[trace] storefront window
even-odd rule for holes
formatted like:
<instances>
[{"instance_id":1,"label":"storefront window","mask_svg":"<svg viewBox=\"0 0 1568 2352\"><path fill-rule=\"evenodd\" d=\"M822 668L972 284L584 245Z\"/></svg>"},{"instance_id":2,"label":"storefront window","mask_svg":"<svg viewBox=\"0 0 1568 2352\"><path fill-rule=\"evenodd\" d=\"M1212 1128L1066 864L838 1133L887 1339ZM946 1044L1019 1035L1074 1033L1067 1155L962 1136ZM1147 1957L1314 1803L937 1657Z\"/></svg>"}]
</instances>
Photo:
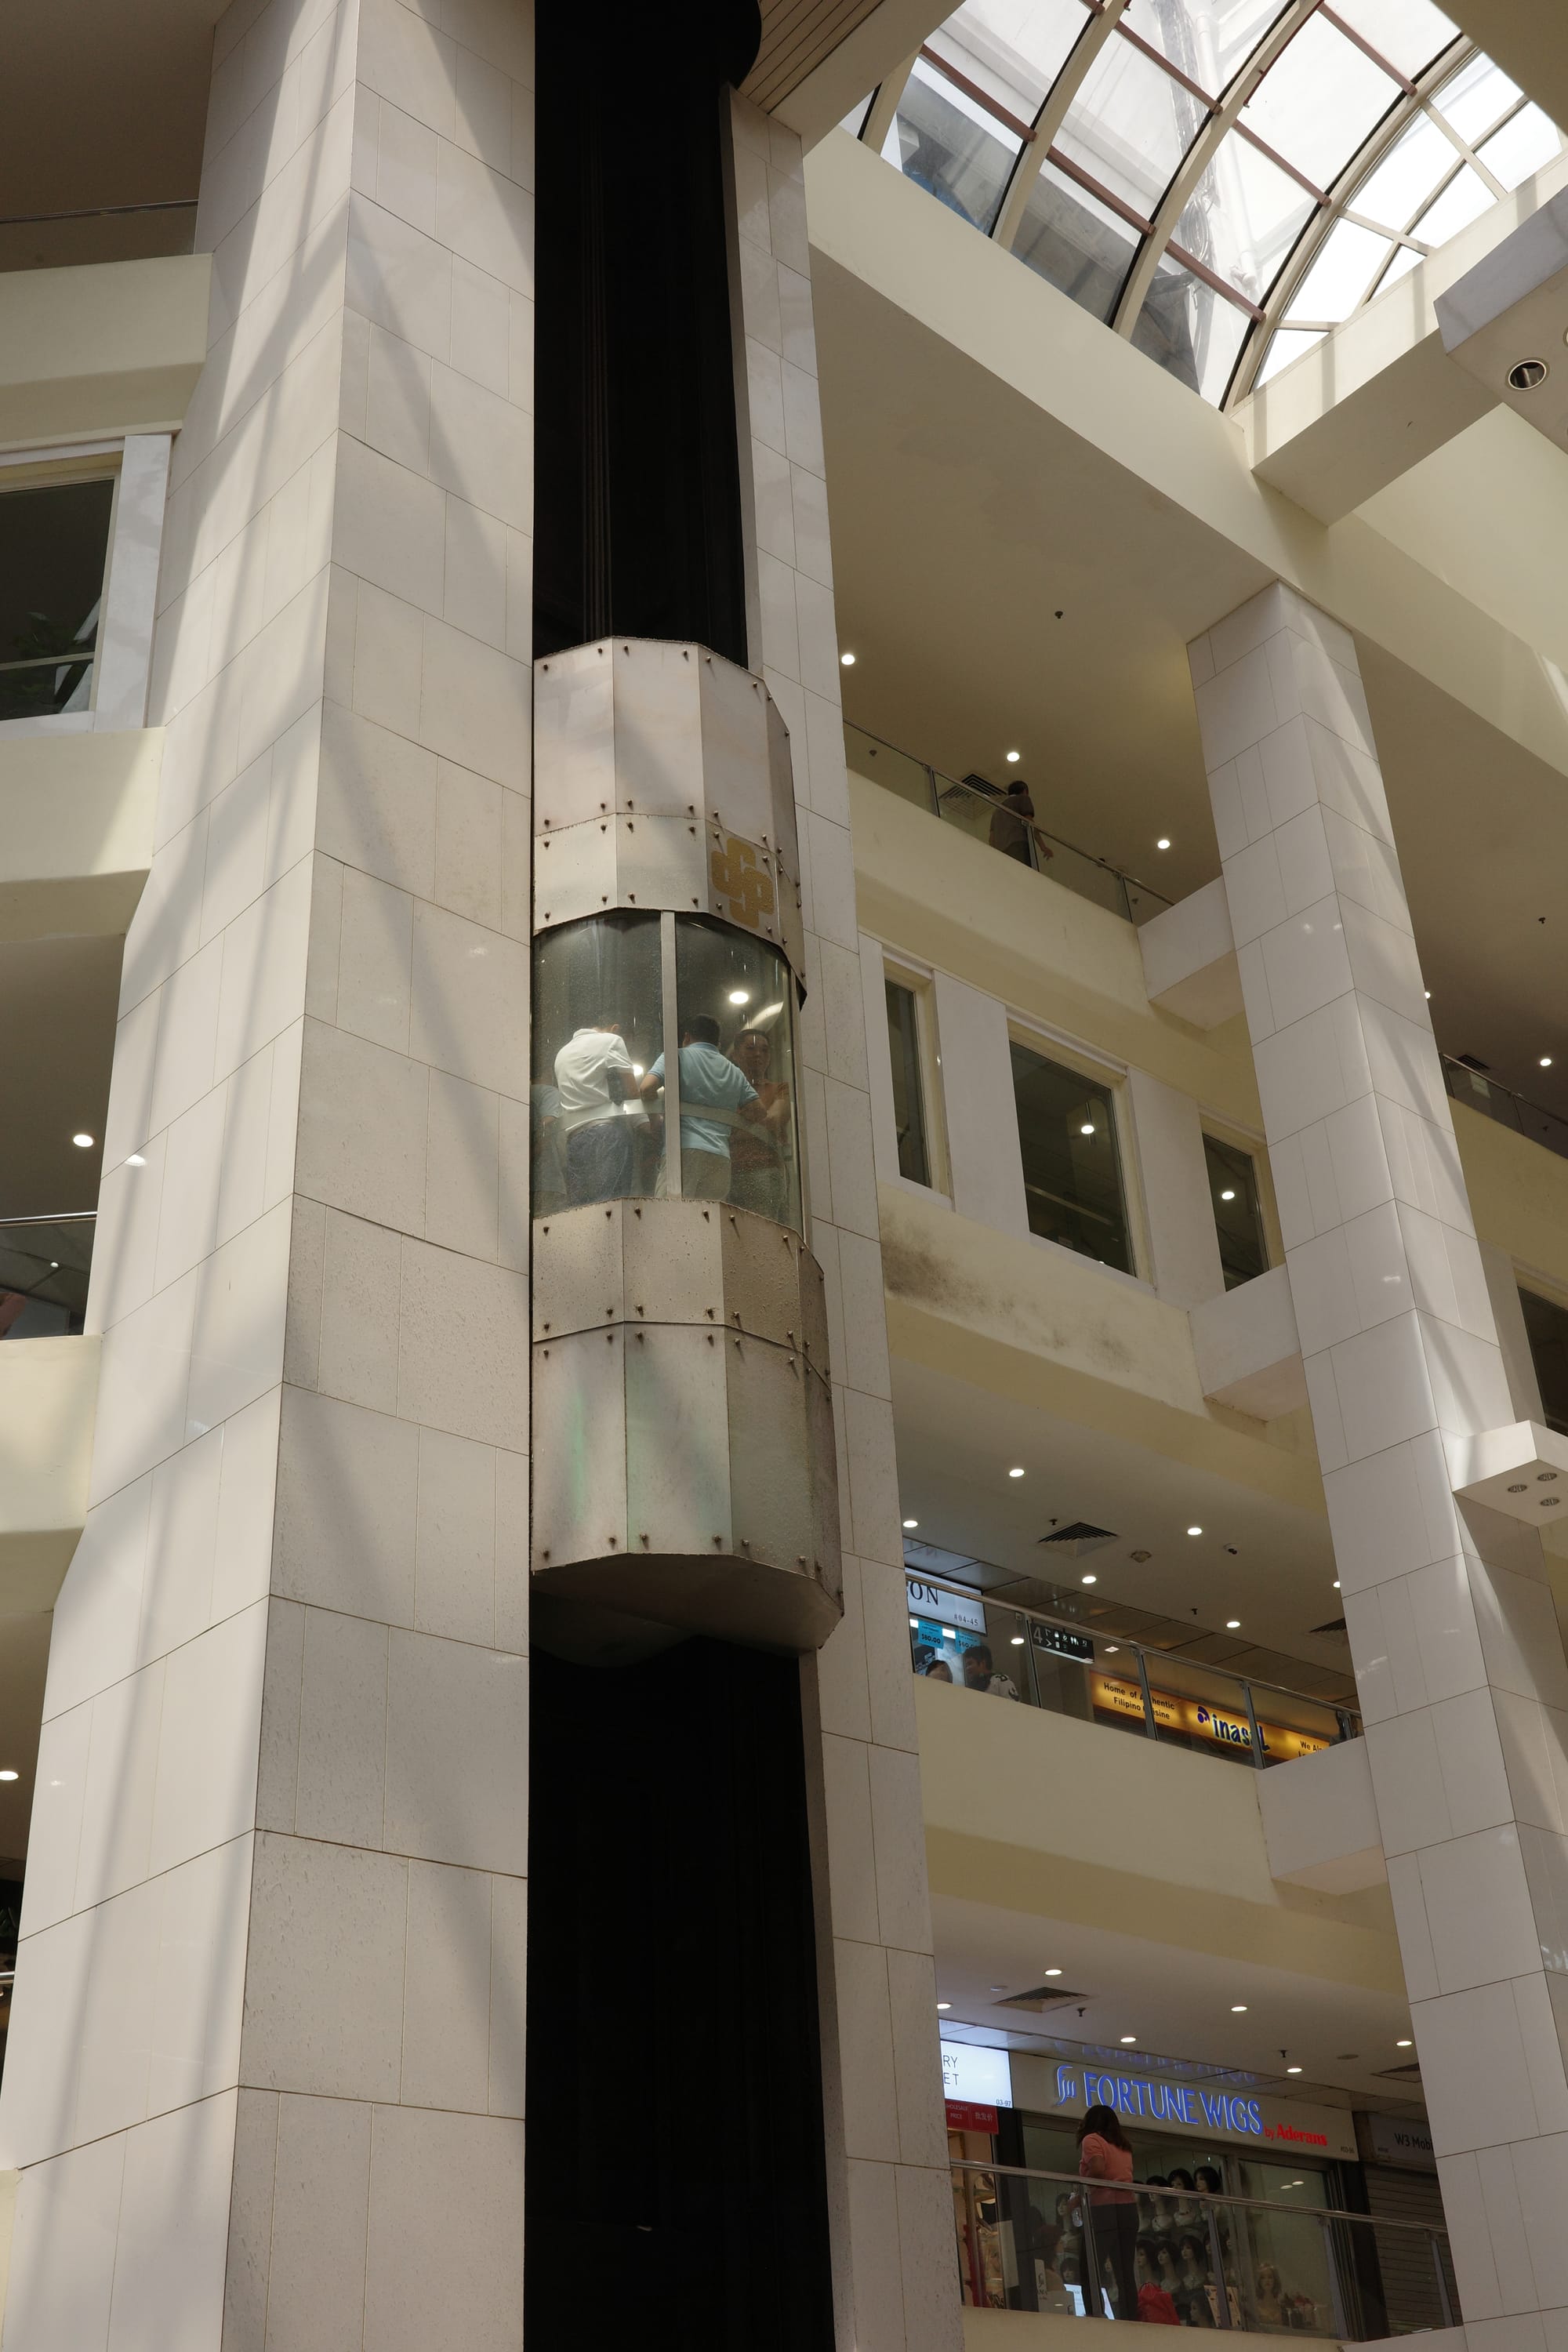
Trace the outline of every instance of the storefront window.
<instances>
[{"instance_id":1,"label":"storefront window","mask_svg":"<svg viewBox=\"0 0 1568 2352\"><path fill-rule=\"evenodd\" d=\"M535 938L533 956L532 1084L531 1089L531 1202L534 1215L548 1215L570 1204L650 1195L658 1173L658 1139L639 1085L664 1046L659 916L615 912L545 931Z\"/></svg>"},{"instance_id":2,"label":"storefront window","mask_svg":"<svg viewBox=\"0 0 1568 2352\"><path fill-rule=\"evenodd\" d=\"M719 1199L800 1231L801 1213L792 1009L793 980L783 954L750 934L701 918L676 918L677 1006L679 1033L680 1184L683 1196ZM662 1054L654 1068L662 1076Z\"/></svg>"},{"instance_id":3,"label":"storefront window","mask_svg":"<svg viewBox=\"0 0 1568 2352\"><path fill-rule=\"evenodd\" d=\"M1131 1272L1131 1256L1118 1148L1113 1090L1014 1041L1011 1055L1029 1231L1121 1271Z\"/></svg>"},{"instance_id":4,"label":"storefront window","mask_svg":"<svg viewBox=\"0 0 1568 2352\"><path fill-rule=\"evenodd\" d=\"M531 1102L532 1207L536 1216L587 1202L674 1193L723 1202L801 1229L791 974L781 953L750 935L706 919L617 911L544 932L534 942L533 1066ZM666 1086L665 959L673 953L679 1073L675 1087ZM667 1146L678 1094L679 1141L673 1171Z\"/></svg>"}]
</instances>

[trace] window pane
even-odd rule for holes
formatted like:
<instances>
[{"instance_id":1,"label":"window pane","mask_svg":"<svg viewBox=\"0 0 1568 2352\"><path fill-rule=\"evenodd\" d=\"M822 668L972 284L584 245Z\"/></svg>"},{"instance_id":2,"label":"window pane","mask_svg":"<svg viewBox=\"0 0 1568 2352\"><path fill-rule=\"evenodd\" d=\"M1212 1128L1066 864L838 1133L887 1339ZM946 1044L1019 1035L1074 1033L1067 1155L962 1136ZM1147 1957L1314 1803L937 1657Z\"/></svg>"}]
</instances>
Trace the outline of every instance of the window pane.
<instances>
[{"instance_id":1,"label":"window pane","mask_svg":"<svg viewBox=\"0 0 1568 2352\"><path fill-rule=\"evenodd\" d=\"M1398 86L1360 49L1319 16L1313 16L1289 44L1243 111L1241 121L1321 187L1327 191L1399 96Z\"/></svg>"},{"instance_id":2,"label":"window pane","mask_svg":"<svg viewBox=\"0 0 1568 2352\"><path fill-rule=\"evenodd\" d=\"M1220 97L1281 12L1281 0L1131 0L1121 21L1213 97Z\"/></svg>"},{"instance_id":3,"label":"window pane","mask_svg":"<svg viewBox=\"0 0 1568 2352\"><path fill-rule=\"evenodd\" d=\"M1431 118L1422 115L1402 134L1381 163L1363 180L1351 199L1353 210L1393 229L1405 229L1456 166L1458 157L1452 142Z\"/></svg>"},{"instance_id":4,"label":"window pane","mask_svg":"<svg viewBox=\"0 0 1568 2352\"><path fill-rule=\"evenodd\" d=\"M1129 42L1112 37L1100 51L1071 106L1057 142L1062 152L1143 216L1150 217L1207 112L1201 103Z\"/></svg>"},{"instance_id":5,"label":"window pane","mask_svg":"<svg viewBox=\"0 0 1568 2352\"><path fill-rule=\"evenodd\" d=\"M533 944L533 1055L531 1093L531 1211L538 1216L588 1202L648 1195L654 1189L658 1158L652 1124L637 1087L663 1046L659 918L617 912L544 931Z\"/></svg>"},{"instance_id":6,"label":"window pane","mask_svg":"<svg viewBox=\"0 0 1568 2352\"><path fill-rule=\"evenodd\" d=\"M1223 397L1250 322L1247 315L1184 269L1167 260L1160 264L1131 335L1134 345L1216 406Z\"/></svg>"},{"instance_id":7,"label":"window pane","mask_svg":"<svg viewBox=\"0 0 1568 2352\"><path fill-rule=\"evenodd\" d=\"M1484 54L1471 58L1442 88L1436 99L1436 109L1450 121L1462 138L1473 147L1521 96L1517 85Z\"/></svg>"},{"instance_id":8,"label":"window pane","mask_svg":"<svg viewBox=\"0 0 1568 2352\"><path fill-rule=\"evenodd\" d=\"M1029 267L1102 321L1110 322L1132 258L1137 234L1100 203L1047 163L1036 181L1012 248Z\"/></svg>"},{"instance_id":9,"label":"window pane","mask_svg":"<svg viewBox=\"0 0 1568 2352\"><path fill-rule=\"evenodd\" d=\"M1368 290L1390 252L1391 241L1343 220L1333 227L1290 301L1289 316L1316 322L1337 323L1349 316Z\"/></svg>"},{"instance_id":10,"label":"window pane","mask_svg":"<svg viewBox=\"0 0 1568 2352\"><path fill-rule=\"evenodd\" d=\"M927 1186L931 1181L920 1057L919 1007L915 991L889 980L885 984L892 1081L892 1088L900 1173L910 1181Z\"/></svg>"},{"instance_id":11,"label":"window pane","mask_svg":"<svg viewBox=\"0 0 1568 2352\"><path fill-rule=\"evenodd\" d=\"M1261 387L1324 340L1321 331L1311 332L1280 329L1271 338L1266 356L1255 382Z\"/></svg>"},{"instance_id":12,"label":"window pane","mask_svg":"<svg viewBox=\"0 0 1568 2352\"><path fill-rule=\"evenodd\" d=\"M1030 1232L1125 1272L1132 1269L1116 1134L1113 1090L1013 1042L1011 1058Z\"/></svg>"},{"instance_id":13,"label":"window pane","mask_svg":"<svg viewBox=\"0 0 1568 2352\"><path fill-rule=\"evenodd\" d=\"M1226 138L1183 214L1175 233L1175 242L1252 299L1260 300L1316 207L1313 198L1295 181L1246 141L1232 134Z\"/></svg>"},{"instance_id":14,"label":"window pane","mask_svg":"<svg viewBox=\"0 0 1568 2352\"><path fill-rule=\"evenodd\" d=\"M1412 233L1423 242L1435 247L1443 244L1489 208L1495 200L1477 173L1465 164L1430 207L1419 218Z\"/></svg>"},{"instance_id":15,"label":"window pane","mask_svg":"<svg viewBox=\"0 0 1568 2352\"><path fill-rule=\"evenodd\" d=\"M87 709L90 695L91 665L105 568L114 484L101 480L7 492L0 496L0 720Z\"/></svg>"},{"instance_id":16,"label":"window pane","mask_svg":"<svg viewBox=\"0 0 1568 2352\"><path fill-rule=\"evenodd\" d=\"M1519 1295L1547 1425L1558 1433L1568 1434L1568 1309L1540 1295L1521 1286Z\"/></svg>"},{"instance_id":17,"label":"window pane","mask_svg":"<svg viewBox=\"0 0 1568 2352\"><path fill-rule=\"evenodd\" d=\"M849 131L852 136L858 138L865 124L875 92L861 100L842 121L840 126Z\"/></svg>"},{"instance_id":18,"label":"window pane","mask_svg":"<svg viewBox=\"0 0 1568 2352\"><path fill-rule=\"evenodd\" d=\"M1392 259L1378 282L1374 294L1380 296L1418 267L1422 258L1421 255L1409 246L1401 246L1395 249Z\"/></svg>"},{"instance_id":19,"label":"window pane","mask_svg":"<svg viewBox=\"0 0 1568 2352\"><path fill-rule=\"evenodd\" d=\"M677 921L677 1005L679 1032L680 1159L682 1196L719 1200L800 1230L800 1189L795 1121L791 976L780 952L748 933L701 918L679 918ZM649 1069L663 1075L662 1049Z\"/></svg>"},{"instance_id":20,"label":"window pane","mask_svg":"<svg viewBox=\"0 0 1568 2352\"><path fill-rule=\"evenodd\" d=\"M1458 36L1458 28L1427 0L1336 0L1336 13L1405 76L1413 79L1432 64Z\"/></svg>"},{"instance_id":21,"label":"window pane","mask_svg":"<svg viewBox=\"0 0 1568 2352\"><path fill-rule=\"evenodd\" d=\"M988 231L994 221L1020 145L984 110L923 62L918 62L905 89L884 152L909 177L973 225Z\"/></svg>"},{"instance_id":22,"label":"window pane","mask_svg":"<svg viewBox=\"0 0 1568 2352\"><path fill-rule=\"evenodd\" d=\"M1558 128L1540 108L1531 103L1522 109L1478 151L1479 157L1505 188L1510 190L1559 155L1563 143Z\"/></svg>"},{"instance_id":23,"label":"window pane","mask_svg":"<svg viewBox=\"0 0 1568 2352\"><path fill-rule=\"evenodd\" d=\"M1083 0L965 0L928 44L1020 120L1031 122L1090 16Z\"/></svg>"},{"instance_id":24,"label":"window pane","mask_svg":"<svg viewBox=\"0 0 1568 2352\"><path fill-rule=\"evenodd\" d=\"M1205 1134L1204 1145L1226 1288L1229 1290L1268 1271L1268 1259L1256 1168L1252 1155Z\"/></svg>"}]
</instances>

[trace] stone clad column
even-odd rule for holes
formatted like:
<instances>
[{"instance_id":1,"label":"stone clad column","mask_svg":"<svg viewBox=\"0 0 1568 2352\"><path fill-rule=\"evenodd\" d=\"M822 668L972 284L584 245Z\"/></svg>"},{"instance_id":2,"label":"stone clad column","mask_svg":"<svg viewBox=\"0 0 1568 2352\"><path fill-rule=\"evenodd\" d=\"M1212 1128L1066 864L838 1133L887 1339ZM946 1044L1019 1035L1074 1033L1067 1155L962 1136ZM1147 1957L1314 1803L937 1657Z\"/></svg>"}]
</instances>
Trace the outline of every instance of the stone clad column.
<instances>
[{"instance_id":1,"label":"stone clad column","mask_svg":"<svg viewBox=\"0 0 1568 2352\"><path fill-rule=\"evenodd\" d=\"M1466 2325L1473 2342L1535 2347L1558 2341L1568 2318L1568 1674L1537 1533L1500 1513L1458 1499L1469 1439L1514 1417L1445 1092L1352 639L1339 625L1275 584L1189 647L1209 783L1384 1850Z\"/></svg>"},{"instance_id":2,"label":"stone clad column","mask_svg":"<svg viewBox=\"0 0 1568 2352\"><path fill-rule=\"evenodd\" d=\"M55 1620L0 2140L22 2173L5 2332L5 2352L261 2352L521 2344L527 1740L527 1243L531 455L532 65L530 0L237 0L218 21L197 242L215 255L209 358L174 452L149 717L167 729L153 867L126 948L89 1323L104 1336L89 1517Z\"/></svg>"},{"instance_id":3,"label":"stone clad column","mask_svg":"<svg viewBox=\"0 0 1568 2352\"><path fill-rule=\"evenodd\" d=\"M843 1547L843 1622L803 1665L808 1759L817 1824L816 1905L824 1953L825 2102L840 2343L868 2352L955 2352L962 2334L935 2014L936 1999L909 1643L858 945L800 140L738 97L731 113L740 329L745 338L740 440L759 607L752 658L789 728L797 807L808 992L799 1028L802 1110L811 1218L807 1237L826 1279Z\"/></svg>"}]
</instances>

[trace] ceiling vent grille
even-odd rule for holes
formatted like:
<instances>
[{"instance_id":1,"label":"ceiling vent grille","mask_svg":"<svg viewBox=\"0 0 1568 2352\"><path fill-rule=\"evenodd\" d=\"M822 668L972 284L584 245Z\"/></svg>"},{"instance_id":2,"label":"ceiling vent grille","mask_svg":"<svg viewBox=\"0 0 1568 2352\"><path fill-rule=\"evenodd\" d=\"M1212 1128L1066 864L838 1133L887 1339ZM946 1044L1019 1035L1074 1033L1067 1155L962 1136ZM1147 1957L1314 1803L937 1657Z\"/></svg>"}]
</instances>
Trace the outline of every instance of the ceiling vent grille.
<instances>
[{"instance_id":1,"label":"ceiling vent grille","mask_svg":"<svg viewBox=\"0 0 1568 2352\"><path fill-rule=\"evenodd\" d=\"M1116 1534L1083 1522L1073 1522L1054 1528L1037 1540L1040 1546L1061 1557L1081 1559L1118 1540Z\"/></svg>"},{"instance_id":2,"label":"ceiling vent grille","mask_svg":"<svg viewBox=\"0 0 1568 2352\"><path fill-rule=\"evenodd\" d=\"M1089 1997L1082 1992L1068 1990L1050 1984L1012 1995L994 2003L998 2007L1025 2010L1040 2014L1064 2004L1085 2002Z\"/></svg>"}]
</instances>

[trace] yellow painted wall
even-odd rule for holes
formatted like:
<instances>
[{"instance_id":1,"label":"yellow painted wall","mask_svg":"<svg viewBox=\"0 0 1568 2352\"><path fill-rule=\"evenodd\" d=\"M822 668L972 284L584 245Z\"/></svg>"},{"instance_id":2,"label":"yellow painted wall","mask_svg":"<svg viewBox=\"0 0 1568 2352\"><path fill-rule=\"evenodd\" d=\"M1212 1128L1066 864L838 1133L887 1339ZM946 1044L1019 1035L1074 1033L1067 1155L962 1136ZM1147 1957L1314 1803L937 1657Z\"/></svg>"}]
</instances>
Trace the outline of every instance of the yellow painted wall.
<instances>
[{"instance_id":1,"label":"yellow painted wall","mask_svg":"<svg viewBox=\"0 0 1568 2352\"><path fill-rule=\"evenodd\" d=\"M1532 1269L1568 1290L1568 1160L1458 1101L1452 1105L1455 1129L1478 1237L1510 1255L1521 1270Z\"/></svg>"},{"instance_id":2,"label":"yellow painted wall","mask_svg":"<svg viewBox=\"0 0 1568 2352\"><path fill-rule=\"evenodd\" d=\"M921 1679L914 1685L931 1895L1085 1926L1405 1998L1393 1916L1385 1886L1331 1896L1270 1878L1254 1777L1226 1762L1107 1733L1103 1727L1031 1707L983 1702L961 1689ZM1041 1803L1041 1790L1094 1789L1093 1804Z\"/></svg>"},{"instance_id":3,"label":"yellow painted wall","mask_svg":"<svg viewBox=\"0 0 1568 2352\"><path fill-rule=\"evenodd\" d=\"M138 902L150 867L163 738L161 728L103 732L89 731L0 738L0 939L13 940L66 933L122 934Z\"/></svg>"}]
</instances>

